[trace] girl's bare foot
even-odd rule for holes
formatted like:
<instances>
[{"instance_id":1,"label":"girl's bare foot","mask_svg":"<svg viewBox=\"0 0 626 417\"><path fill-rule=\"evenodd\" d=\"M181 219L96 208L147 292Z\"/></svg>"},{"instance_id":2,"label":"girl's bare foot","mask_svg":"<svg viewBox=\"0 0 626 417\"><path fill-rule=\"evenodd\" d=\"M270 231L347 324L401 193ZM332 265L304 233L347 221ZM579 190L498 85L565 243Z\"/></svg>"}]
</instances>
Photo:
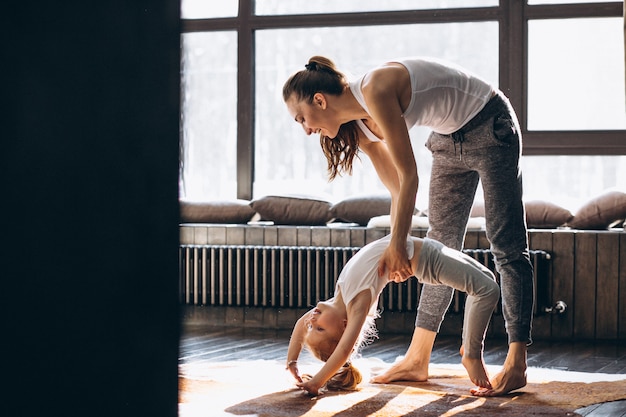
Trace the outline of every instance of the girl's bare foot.
<instances>
[{"instance_id":1,"label":"girl's bare foot","mask_svg":"<svg viewBox=\"0 0 626 417\"><path fill-rule=\"evenodd\" d=\"M487 374L483 358L469 358L464 355L464 347L465 346L461 345L460 350L460 354L462 357L462 363L468 373L470 380L480 388L475 388L469 391L474 395L474 391L492 389L492 387Z\"/></svg>"},{"instance_id":2,"label":"girl's bare foot","mask_svg":"<svg viewBox=\"0 0 626 417\"><path fill-rule=\"evenodd\" d=\"M487 389L492 389L492 386L489 380L485 367L483 360L480 358L471 358L464 356L462 359L462 363L468 373L469 377L473 384L474 384L480 388Z\"/></svg>"}]
</instances>

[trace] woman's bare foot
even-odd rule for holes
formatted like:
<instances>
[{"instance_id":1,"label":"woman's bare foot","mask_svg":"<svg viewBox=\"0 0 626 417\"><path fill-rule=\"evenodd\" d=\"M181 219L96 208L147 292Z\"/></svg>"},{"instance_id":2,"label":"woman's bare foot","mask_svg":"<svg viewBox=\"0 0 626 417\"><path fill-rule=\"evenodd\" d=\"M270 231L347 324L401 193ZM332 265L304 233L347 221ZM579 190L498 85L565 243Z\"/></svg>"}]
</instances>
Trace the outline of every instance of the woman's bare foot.
<instances>
[{"instance_id":1,"label":"woman's bare foot","mask_svg":"<svg viewBox=\"0 0 626 417\"><path fill-rule=\"evenodd\" d=\"M384 373L378 376L374 376L371 380L372 383L387 383L395 381L404 381L423 382L428 380L428 361L424 366L413 362L406 357L392 366Z\"/></svg>"},{"instance_id":2,"label":"woman's bare foot","mask_svg":"<svg viewBox=\"0 0 626 417\"><path fill-rule=\"evenodd\" d=\"M521 371L517 369L504 369L500 373L496 374L492 380L492 389L476 389L470 391L474 396L491 397L504 395L521 388L525 386L527 382L525 371Z\"/></svg>"},{"instance_id":3,"label":"woman's bare foot","mask_svg":"<svg viewBox=\"0 0 626 417\"><path fill-rule=\"evenodd\" d=\"M386 372L371 379L371 383L387 383L395 381L405 381L422 382L428 380L428 368L431 351L433 347L436 333L431 331L416 327L412 339L411 343L404 358L400 361L389 368Z\"/></svg>"},{"instance_id":4,"label":"woman's bare foot","mask_svg":"<svg viewBox=\"0 0 626 417\"><path fill-rule=\"evenodd\" d=\"M478 396L488 397L505 395L512 391L522 388L527 384L527 380L526 371L527 367L526 362L526 345L522 342L510 343L508 354L502 369L499 373L495 375L491 381L492 389L480 388L472 390L472 394Z\"/></svg>"}]
</instances>

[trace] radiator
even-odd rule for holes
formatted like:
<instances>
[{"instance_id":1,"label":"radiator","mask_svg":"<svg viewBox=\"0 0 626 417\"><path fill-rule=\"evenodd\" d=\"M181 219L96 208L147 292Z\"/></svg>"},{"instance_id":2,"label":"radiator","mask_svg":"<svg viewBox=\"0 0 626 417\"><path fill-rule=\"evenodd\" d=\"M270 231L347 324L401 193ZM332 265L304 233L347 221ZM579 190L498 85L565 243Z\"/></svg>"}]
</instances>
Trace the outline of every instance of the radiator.
<instances>
[{"instance_id":1,"label":"radiator","mask_svg":"<svg viewBox=\"0 0 626 417\"><path fill-rule=\"evenodd\" d=\"M336 280L344 265L361 248L355 247L252 246L246 245L181 245L179 249L180 264L180 302L189 305L203 305L255 307L304 308L312 307L320 300L325 300L333 296ZM416 311L421 287L416 279L410 279L401 284L389 283L380 295L379 306L383 311ZM530 250L535 279L535 312L540 313L548 305L550 253L540 250ZM492 270L498 279L491 252L483 249L465 249L464 252ZM465 293L455 292L449 312L458 313L463 312ZM499 303L496 314L501 310Z\"/></svg>"},{"instance_id":2,"label":"radiator","mask_svg":"<svg viewBox=\"0 0 626 417\"><path fill-rule=\"evenodd\" d=\"M359 247L306 247L284 246L193 245L180 247L180 286L181 301L186 304L275 307L306 307L311 306L322 300L332 297L336 280L343 267L354 253L358 251Z\"/></svg>"}]
</instances>

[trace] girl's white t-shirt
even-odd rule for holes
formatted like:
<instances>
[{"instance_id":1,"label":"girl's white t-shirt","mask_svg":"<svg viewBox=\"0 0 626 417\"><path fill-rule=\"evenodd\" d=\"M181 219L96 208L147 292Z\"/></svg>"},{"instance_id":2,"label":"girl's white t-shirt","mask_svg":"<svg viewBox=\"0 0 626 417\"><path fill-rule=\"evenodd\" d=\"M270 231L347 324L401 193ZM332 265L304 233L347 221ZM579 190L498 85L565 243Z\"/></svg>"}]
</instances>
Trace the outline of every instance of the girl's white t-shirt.
<instances>
[{"instance_id":1,"label":"girl's white t-shirt","mask_svg":"<svg viewBox=\"0 0 626 417\"><path fill-rule=\"evenodd\" d=\"M343 268L337 280L335 292L340 291L346 307L358 293L366 289L370 289L372 296L372 302L369 315L376 315L378 300L380 294L388 282L388 273L380 277L378 275L378 262L389 244L392 235L388 235L365 246L358 251ZM407 254L410 260L414 254L414 246L411 239L407 237Z\"/></svg>"}]
</instances>

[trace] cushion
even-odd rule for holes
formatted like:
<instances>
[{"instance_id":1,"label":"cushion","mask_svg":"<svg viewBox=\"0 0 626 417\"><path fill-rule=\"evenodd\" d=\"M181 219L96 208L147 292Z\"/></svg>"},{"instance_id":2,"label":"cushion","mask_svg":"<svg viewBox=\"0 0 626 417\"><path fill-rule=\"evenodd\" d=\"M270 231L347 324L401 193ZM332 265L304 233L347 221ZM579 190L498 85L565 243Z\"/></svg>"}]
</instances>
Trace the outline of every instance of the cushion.
<instances>
[{"instance_id":1,"label":"cushion","mask_svg":"<svg viewBox=\"0 0 626 417\"><path fill-rule=\"evenodd\" d=\"M371 218L382 215L389 215L391 206L391 198L388 196L359 196L345 199L337 203L331 207L332 215L338 220L357 223L362 226L366 226Z\"/></svg>"},{"instance_id":2,"label":"cushion","mask_svg":"<svg viewBox=\"0 0 626 417\"><path fill-rule=\"evenodd\" d=\"M333 218L331 211L331 202L304 196L265 196L258 199L253 200L250 204L253 210L260 214L261 220L272 221L278 225L324 225Z\"/></svg>"},{"instance_id":3,"label":"cushion","mask_svg":"<svg viewBox=\"0 0 626 417\"><path fill-rule=\"evenodd\" d=\"M370 219L367 225L368 228L391 228L391 216L388 214L385 215L375 216ZM417 215L412 215L411 229L421 229L428 228L428 217Z\"/></svg>"},{"instance_id":4,"label":"cushion","mask_svg":"<svg viewBox=\"0 0 626 417\"><path fill-rule=\"evenodd\" d=\"M391 228L391 220L390 215L382 215L371 218L367 225L368 228ZM429 225L428 216L414 215L412 218L411 229L428 229ZM484 217L473 217L468 220L467 229L470 230L484 230L485 226L485 221Z\"/></svg>"},{"instance_id":5,"label":"cushion","mask_svg":"<svg viewBox=\"0 0 626 417\"><path fill-rule=\"evenodd\" d=\"M527 226L530 228L556 228L565 224L573 218L573 214L568 210L553 203L539 200L534 200L525 202Z\"/></svg>"},{"instance_id":6,"label":"cushion","mask_svg":"<svg viewBox=\"0 0 626 417\"><path fill-rule=\"evenodd\" d=\"M553 228L562 226L573 217L572 213L568 210L549 202L538 200L524 202L526 213L527 224L529 228ZM483 201L476 201L471 209L470 218L485 216L485 209Z\"/></svg>"},{"instance_id":7,"label":"cushion","mask_svg":"<svg viewBox=\"0 0 626 417\"><path fill-rule=\"evenodd\" d=\"M249 201L236 199L238 200L213 201L207 202L180 201L180 211L181 221L185 223L225 223L244 224L248 222L255 214L254 210L249 206Z\"/></svg>"},{"instance_id":8,"label":"cushion","mask_svg":"<svg viewBox=\"0 0 626 417\"><path fill-rule=\"evenodd\" d=\"M606 191L581 206L576 212L572 220L567 225L572 228L581 229L606 229L610 225L619 220L626 219L626 193L619 191L612 190Z\"/></svg>"},{"instance_id":9,"label":"cushion","mask_svg":"<svg viewBox=\"0 0 626 417\"><path fill-rule=\"evenodd\" d=\"M331 208L331 212L337 221L342 221L356 223L361 226L366 226L371 218L384 215L389 215L391 208L391 197L387 195L364 195L362 196L356 196L347 198L335 204ZM414 215L425 215L416 208L412 211Z\"/></svg>"}]
</instances>

